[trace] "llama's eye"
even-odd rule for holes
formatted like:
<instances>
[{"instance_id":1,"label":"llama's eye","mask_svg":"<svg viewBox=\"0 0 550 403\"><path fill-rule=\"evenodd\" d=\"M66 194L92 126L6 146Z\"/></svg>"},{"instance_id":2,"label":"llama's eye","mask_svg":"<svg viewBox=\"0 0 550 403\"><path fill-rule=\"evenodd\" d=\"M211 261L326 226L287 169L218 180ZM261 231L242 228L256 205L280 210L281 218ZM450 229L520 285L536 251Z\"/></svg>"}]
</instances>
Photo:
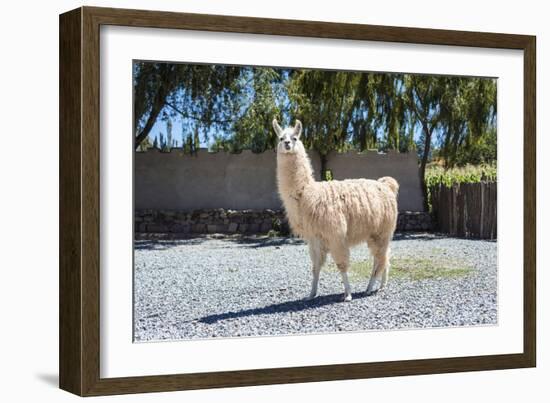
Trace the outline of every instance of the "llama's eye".
<instances>
[{"instance_id":1,"label":"llama's eye","mask_svg":"<svg viewBox=\"0 0 550 403\"><path fill-rule=\"evenodd\" d=\"M296 137L292 137L292 140L295 141L297 140Z\"/></svg>"},{"instance_id":2,"label":"llama's eye","mask_svg":"<svg viewBox=\"0 0 550 403\"><path fill-rule=\"evenodd\" d=\"M283 137L280 137L279 140L282 141L283 141Z\"/></svg>"}]
</instances>

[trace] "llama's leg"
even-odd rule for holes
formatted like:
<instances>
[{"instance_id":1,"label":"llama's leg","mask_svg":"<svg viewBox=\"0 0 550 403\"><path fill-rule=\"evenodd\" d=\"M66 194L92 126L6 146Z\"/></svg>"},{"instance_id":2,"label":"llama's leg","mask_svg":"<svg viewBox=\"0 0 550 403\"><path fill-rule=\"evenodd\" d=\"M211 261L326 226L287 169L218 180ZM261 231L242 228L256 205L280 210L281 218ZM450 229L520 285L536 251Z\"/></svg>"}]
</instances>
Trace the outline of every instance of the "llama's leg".
<instances>
[{"instance_id":1,"label":"llama's leg","mask_svg":"<svg viewBox=\"0 0 550 403\"><path fill-rule=\"evenodd\" d=\"M343 245L331 245L330 250L332 256L341 274L342 280L344 287L344 297L343 301L348 302L352 300L351 286L350 286L347 272L349 267L349 260L350 252L348 247Z\"/></svg>"},{"instance_id":2,"label":"llama's leg","mask_svg":"<svg viewBox=\"0 0 550 403\"><path fill-rule=\"evenodd\" d=\"M310 256L312 263L312 282L310 296L306 299L311 300L317 296L320 273L321 269L325 262L327 253L321 241L317 240L312 240L308 242Z\"/></svg>"},{"instance_id":3,"label":"llama's leg","mask_svg":"<svg viewBox=\"0 0 550 403\"><path fill-rule=\"evenodd\" d=\"M373 255L373 265L370 277L370 279L374 278L376 274L378 266L378 260L374 257L374 253L372 253L372 249L371 247L371 252Z\"/></svg>"},{"instance_id":4,"label":"llama's leg","mask_svg":"<svg viewBox=\"0 0 550 403\"><path fill-rule=\"evenodd\" d=\"M366 292L368 296L376 292L380 289L386 286L389 274L389 241L380 241L370 245L370 249L374 258L373 270Z\"/></svg>"},{"instance_id":5,"label":"llama's leg","mask_svg":"<svg viewBox=\"0 0 550 403\"><path fill-rule=\"evenodd\" d=\"M343 300L344 302L348 302L352 300L351 285L350 287L347 271L347 267L346 270L340 270L341 275L343 284L344 284L344 296Z\"/></svg>"},{"instance_id":6,"label":"llama's leg","mask_svg":"<svg viewBox=\"0 0 550 403\"><path fill-rule=\"evenodd\" d=\"M380 290L381 289L385 288L388 282L389 276L389 274L391 266L389 262L389 249L388 252L388 257L386 266L382 277L382 281L380 286Z\"/></svg>"}]
</instances>

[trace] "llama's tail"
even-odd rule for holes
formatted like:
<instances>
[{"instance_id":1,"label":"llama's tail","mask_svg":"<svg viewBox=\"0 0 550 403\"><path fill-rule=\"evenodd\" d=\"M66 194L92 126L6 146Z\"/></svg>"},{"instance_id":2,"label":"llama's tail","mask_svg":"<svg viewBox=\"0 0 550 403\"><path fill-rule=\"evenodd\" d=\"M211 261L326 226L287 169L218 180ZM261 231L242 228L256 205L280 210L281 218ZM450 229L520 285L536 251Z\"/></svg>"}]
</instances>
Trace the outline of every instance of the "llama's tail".
<instances>
[{"instance_id":1,"label":"llama's tail","mask_svg":"<svg viewBox=\"0 0 550 403\"><path fill-rule=\"evenodd\" d=\"M377 179L379 182L383 183L388 186L395 195L397 195L399 189L399 185L397 181L393 178L388 176Z\"/></svg>"}]
</instances>

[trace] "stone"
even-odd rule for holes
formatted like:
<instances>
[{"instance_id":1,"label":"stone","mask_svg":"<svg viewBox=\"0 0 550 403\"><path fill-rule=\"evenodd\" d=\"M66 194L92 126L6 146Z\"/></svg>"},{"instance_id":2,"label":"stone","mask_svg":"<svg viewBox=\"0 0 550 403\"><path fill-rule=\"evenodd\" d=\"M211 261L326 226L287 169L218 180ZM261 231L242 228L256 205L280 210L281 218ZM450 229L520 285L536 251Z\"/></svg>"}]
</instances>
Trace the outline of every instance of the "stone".
<instances>
[{"instance_id":1,"label":"stone","mask_svg":"<svg viewBox=\"0 0 550 403\"><path fill-rule=\"evenodd\" d=\"M266 233L273 229L284 234L288 234L290 230L283 210L274 211L270 209L258 210L248 210L238 211L230 209L203 209L191 211L167 210L157 210L145 209L143 210L136 210L134 220L135 231L140 233L151 232L164 233L168 232L177 233ZM425 231L432 228L432 220L429 213L421 212L404 211L399 213L397 221L397 231Z\"/></svg>"},{"instance_id":2,"label":"stone","mask_svg":"<svg viewBox=\"0 0 550 403\"><path fill-rule=\"evenodd\" d=\"M249 233L258 233L260 230L260 225L256 223L254 223L249 225L248 230Z\"/></svg>"},{"instance_id":3,"label":"stone","mask_svg":"<svg viewBox=\"0 0 550 403\"><path fill-rule=\"evenodd\" d=\"M175 224L170 227L170 232L175 233L188 233L189 231L189 225Z\"/></svg>"},{"instance_id":4,"label":"stone","mask_svg":"<svg viewBox=\"0 0 550 403\"><path fill-rule=\"evenodd\" d=\"M206 225L204 224L194 224L192 227L192 232L195 233L204 233L206 229Z\"/></svg>"},{"instance_id":5,"label":"stone","mask_svg":"<svg viewBox=\"0 0 550 403\"><path fill-rule=\"evenodd\" d=\"M228 231L228 225L222 224L218 224L216 225L217 229L217 232L222 233L227 233Z\"/></svg>"},{"instance_id":6,"label":"stone","mask_svg":"<svg viewBox=\"0 0 550 403\"><path fill-rule=\"evenodd\" d=\"M168 228L164 225L160 224L148 224L147 227L147 232L154 233L164 233L168 232Z\"/></svg>"},{"instance_id":7,"label":"stone","mask_svg":"<svg viewBox=\"0 0 550 403\"><path fill-rule=\"evenodd\" d=\"M260 231L261 233L265 233L269 232L272 228L272 226L270 222L267 223L265 222L261 224Z\"/></svg>"}]
</instances>

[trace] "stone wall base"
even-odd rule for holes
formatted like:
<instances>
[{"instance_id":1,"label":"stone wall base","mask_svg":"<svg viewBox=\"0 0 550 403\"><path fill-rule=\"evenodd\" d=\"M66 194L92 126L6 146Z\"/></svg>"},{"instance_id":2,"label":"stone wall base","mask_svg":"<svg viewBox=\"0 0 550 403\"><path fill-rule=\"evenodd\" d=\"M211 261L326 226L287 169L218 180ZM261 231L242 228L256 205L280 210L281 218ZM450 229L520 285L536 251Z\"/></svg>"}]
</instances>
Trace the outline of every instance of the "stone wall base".
<instances>
[{"instance_id":1,"label":"stone wall base","mask_svg":"<svg viewBox=\"0 0 550 403\"><path fill-rule=\"evenodd\" d=\"M234 234L265 234L273 230L280 235L289 235L290 230L283 211L266 209L261 211L243 210L211 209L207 210L182 211L172 210L135 210L135 233L167 233L190 234L211 234L215 233ZM432 224L430 214L423 212L411 212L405 211L398 214L397 231L426 231L432 229Z\"/></svg>"}]
</instances>

